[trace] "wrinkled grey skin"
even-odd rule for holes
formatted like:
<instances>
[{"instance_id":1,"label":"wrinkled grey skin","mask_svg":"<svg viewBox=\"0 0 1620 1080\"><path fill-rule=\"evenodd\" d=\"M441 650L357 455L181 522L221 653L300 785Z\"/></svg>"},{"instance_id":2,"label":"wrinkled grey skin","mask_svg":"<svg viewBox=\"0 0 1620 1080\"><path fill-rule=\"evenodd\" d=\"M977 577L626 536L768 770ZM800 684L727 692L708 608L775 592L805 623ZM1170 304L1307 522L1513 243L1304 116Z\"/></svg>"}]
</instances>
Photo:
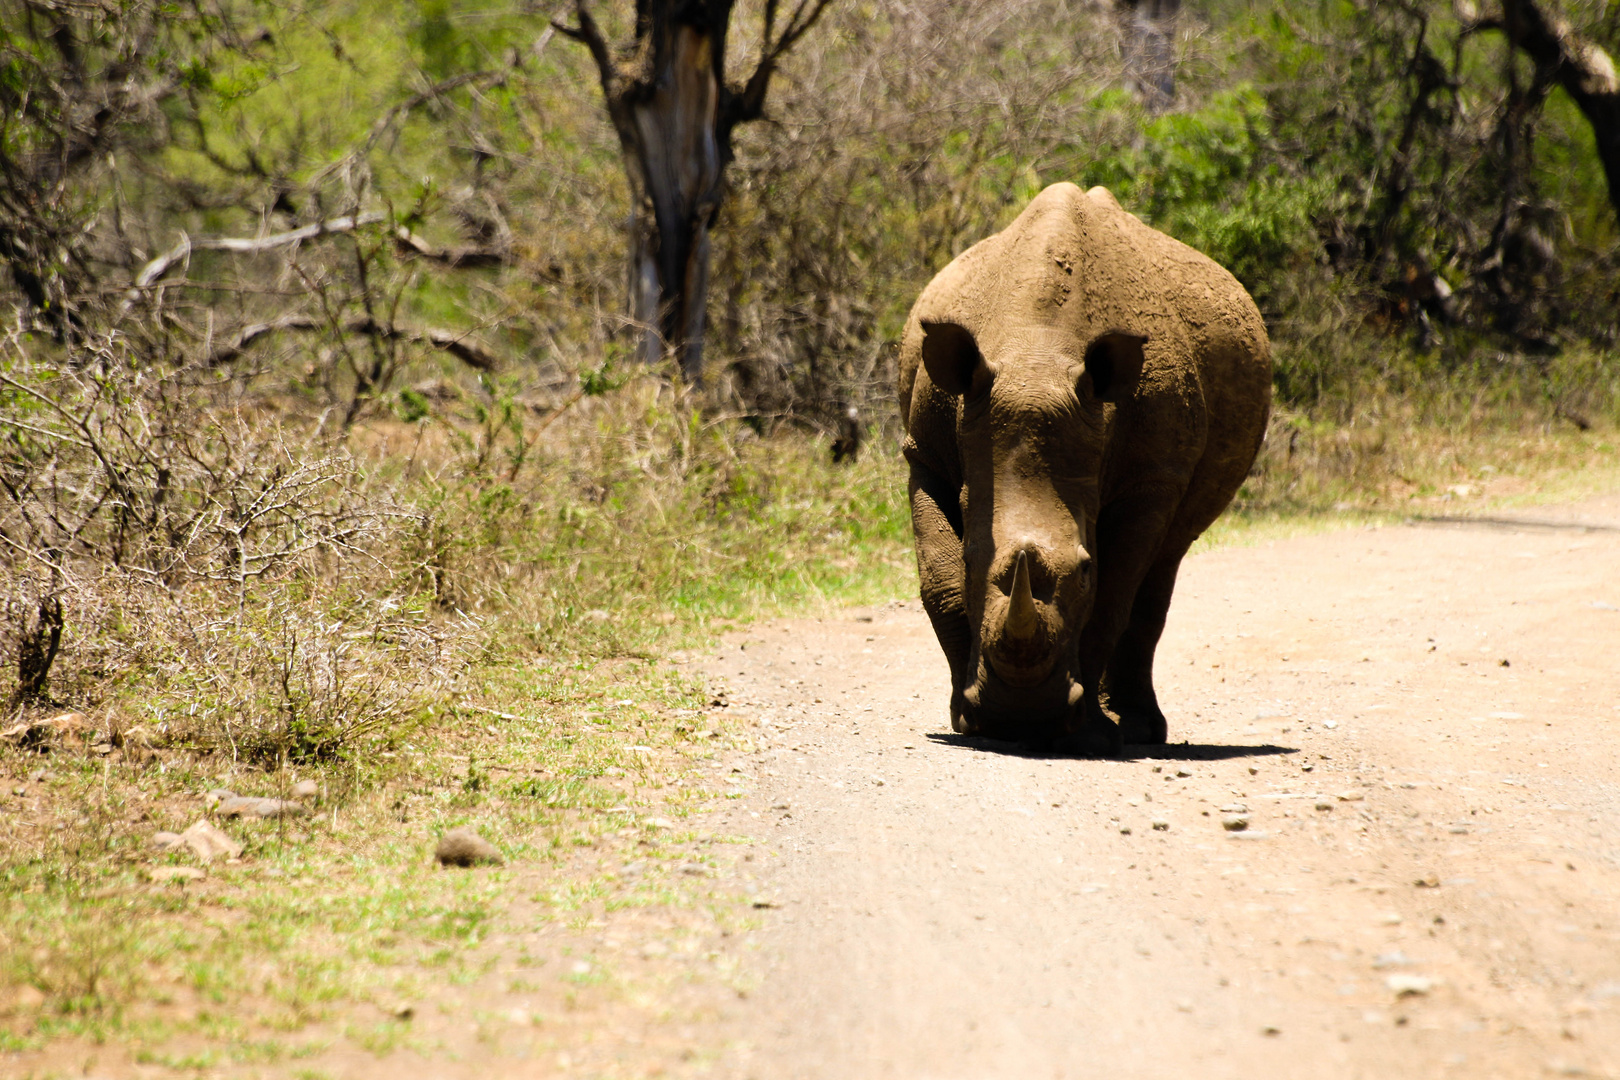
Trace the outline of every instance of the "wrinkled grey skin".
<instances>
[{"instance_id":1,"label":"wrinkled grey skin","mask_svg":"<svg viewBox=\"0 0 1620 1080\"><path fill-rule=\"evenodd\" d=\"M969 249L938 274L915 303L902 342L899 388L922 599L952 671L951 721L955 731L1038 743L1079 740L1092 751L1118 753L1123 743L1163 743L1168 729L1153 686L1152 667L1179 565L1192 541L1224 510L1246 476L1261 443L1269 410L1271 363L1263 322L1243 287L1216 263L1123 212L1108 191L1058 183L1042 192L1008 228Z\"/></svg>"}]
</instances>

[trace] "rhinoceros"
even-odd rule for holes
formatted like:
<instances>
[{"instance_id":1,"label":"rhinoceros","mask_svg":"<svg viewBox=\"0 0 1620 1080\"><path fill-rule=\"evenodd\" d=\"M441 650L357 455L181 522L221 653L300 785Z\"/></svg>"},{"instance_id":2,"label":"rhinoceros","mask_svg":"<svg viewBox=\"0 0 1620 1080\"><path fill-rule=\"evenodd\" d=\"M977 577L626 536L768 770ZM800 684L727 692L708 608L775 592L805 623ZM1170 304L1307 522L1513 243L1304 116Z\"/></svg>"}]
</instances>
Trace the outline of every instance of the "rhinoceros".
<instances>
[{"instance_id":1,"label":"rhinoceros","mask_svg":"<svg viewBox=\"0 0 1620 1080\"><path fill-rule=\"evenodd\" d=\"M929 282L910 312L900 351L899 391L921 598L951 669L950 721L954 731L1046 745L1060 742L1117 755L1125 744L1164 743L1168 729L1151 673L1180 563L1192 543L1227 507L1251 468L1263 438L1270 406L1272 361L1262 318L1240 282L1210 258L1140 222L1105 189L1058 183L1043 190L1008 227L970 247Z\"/></svg>"}]
</instances>

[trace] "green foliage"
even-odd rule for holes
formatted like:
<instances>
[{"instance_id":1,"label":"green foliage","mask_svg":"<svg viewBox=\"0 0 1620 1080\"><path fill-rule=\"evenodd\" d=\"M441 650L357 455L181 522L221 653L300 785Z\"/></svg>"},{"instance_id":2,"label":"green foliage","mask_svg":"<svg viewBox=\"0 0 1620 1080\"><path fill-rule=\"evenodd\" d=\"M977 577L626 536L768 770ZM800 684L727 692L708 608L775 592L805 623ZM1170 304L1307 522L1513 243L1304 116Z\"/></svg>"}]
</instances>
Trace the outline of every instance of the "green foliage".
<instances>
[{"instance_id":1,"label":"green foliage","mask_svg":"<svg viewBox=\"0 0 1620 1080\"><path fill-rule=\"evenodd\" d=\"M1315 223L1331 211L1335 197L1330 181L1290 175L1268 158L1266 147L1273 140L1264 99L1249 85L1217 93L1197 109L1152 118L1143 125L1140 146L1127 149L1115 157L1098 159L1087 171L1085 182L1103 184L1145 221L1200 250L1230 269L1265 308L1279 297L1275 280L1313 264L1319 249Z\"/></svg>"}]
</instances>

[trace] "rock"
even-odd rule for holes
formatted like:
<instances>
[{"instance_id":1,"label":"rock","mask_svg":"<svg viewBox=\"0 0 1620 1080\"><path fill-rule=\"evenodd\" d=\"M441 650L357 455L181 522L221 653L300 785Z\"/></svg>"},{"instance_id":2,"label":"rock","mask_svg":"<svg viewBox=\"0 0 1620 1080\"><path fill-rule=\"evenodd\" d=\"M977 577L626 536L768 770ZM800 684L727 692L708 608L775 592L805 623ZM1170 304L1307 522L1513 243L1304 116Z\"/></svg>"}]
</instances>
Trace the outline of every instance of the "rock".
<instances>
[{"instance_id":1,"label":"rock","mask_svg":"<svg viewBox=\"0 0 1620 1080\"><path fill-rule=\"evenodd\" d=\"M410 1020L414 1015L415 1010L412 1004L405 1002L399 1002L385 1009L393 1018L401 1020Z\"/></svg>"},{"instance_id":2,"label":"rock","mask_svg":"<svg viewBox=\"0 0 1620 1080\"><path fill-rule=\"evenodd\" d=\"M308 812L305 807L295 801L266 798L238 796L223 800L218 807L219 813L225 818L250 817L265 819L303 815Z\"/></svg>"},{"instance_id":3,"label":"rock","mask_svg":"<svg viewBox=\"0 0 1620 1080\"><path fill-rule=\"evenodd\" d=\"M42 783L49 779L50 775L45 769L41 768L34 771L29 777L29 781L33 783Z\"/></svg>"},{"instance_id":4,"label":"rock","mask_svg":"<svg viewBox=\"0 0 1620 1080\"><path fill-rule=\"evenodd\" d=\"M1154 831L1168 831L1170 826L1168 821L1161 819L1152 820L1151 826Z\"/></svg>"},{"instance_id":5,"label":"rock","mask_svg":"<svg viewBox=\"0 0 1620 1080\"><path fill-rule=\"evenodd\" d=\"M1432 978L1410 974L1394 974L1387 977L1385 981L1387 986L1398 998L1402 997L1422 995L1429 993L1436 984Z\"/></svg>"},{"instance_id":6,"label":"rock","mask_svg":"<svg viewBox=\"0 0 1620 1080\"><path fill-rule=\"evenodd\" d=\"M185 846L186 840L179 834L166 831L159 831L151 837L149 843L160 851L172 851Z\"/></svg>"},{"instance_id":7,"label":"rock","mask_svg":"<svg viewBox=\"0 0 1620 1080\"><path fill-rule=\"evenodd\" d=\"M1219 808L1223 814L1246 815L1250 812L1246 804L1240 803L1234 803Z\"/></svg>"},{"instance_id":8,"label":"rock","mask_svg":"<svg viewBox=\"0 0 1620 1080\"><path fill-rule=\"evenodd\" d=\"M470 867L484 865L501 865L504 861L499 849L470 829L458 828L447 831L441 838L435 850L435 858L443 866Z\"/></svg>"},{"instance_id":9,"label":"rock","mask_svg":"<svg viewBox=\"0 0 1620 1080\"><path fill-rule=\"evenodd\" d=\"M1121 825L1118 832L1122 835L1132 835L1132 828L1127 825Z\"/></svg>"},{"instance_id":10,"label":"rock","mask_svg":"<svg viewBox=\"0 0 1620 1080\"><path fill-rule=\"evenodd\" d=\"M1224 830L1231 832L1240 832L1248 829L1250 822L1246 815L1236 814L1230 814L1223 817L1221 824Z\"/></svg>"},{"instance_id":11,"label":"rock","mask_svg":"<svg viewBox=\"0 0 1620 1080\"><path fill-rule=\"evenodd\" d=\"M1364 792L1357 790L1349 790L1338 793L1336 797L1339 802L1356 802L1363 801L1365 797Z\"/></svg>"},{"instance_id":12,"label":"rock","mask_svg":"<svg viewBox=\"0 0 1620 1080\"><path fill-rule=\"evenodd\" d=\"M29 746L42 744L58 738L77 736L90 728L89 718L81 712L68 712L37 721L26 721L0 732L0 738L16 741L20 745Z\"/></svg>"},{"instance_id":13,"label":"rock","mask_svg":"<svg viewBox=\"0 0 1620 1080\"><path fill-rule=\"evenodd\" d=\"M295 784L291 790L291 794L294 799L312 799L317 797L319 793L319 784L313 780L304 780Z\"/></svg>"},{"instance_id":14,"label":"rock","mask_svg":"<svg viewBox=\"0 0 1620 1080\"><path fill-rule=\"evenodd\" d=\"M203 879L207 876L204 871L194 867L182 866L165 866L146 868L146 876L152 881L158 883L180 882L185 883Z\"/></svg>"},{"instance_id":15,"label":"rock","mask_svg":"<svg viewBox=\"0 0 1620 1080\"><path fill-rule=\"evenodd\" d=\"M205 792L203 796L204 805L208 808L214 808L223 802L239 797L233 790L225 788L215 788Z\"/></svg>"},{"instance_id":16,"label":"rock","mask_svg":"<svg viewBox=\"0 0 1620 1080\"><path fill-rule=\"evenodd\" d=\"M1179 778L1188 778L1192 776L1191 772L1182 768L1178 768L1175 773L1175 776Z\"/></svg>"},{"instance_id":17,"label":"rock","mask_svg":"<svg viewBox=\"0 0 1620 1080\"><path fill-rule=\"evenodd\" d=\"M642 824L647 827L653 829L672 830L676 827L675 823L667 819L659 817L649 817L642 819Z\"/></svg>"},{"instance_id":18,"label":"rock","mask_svg":"<svg viewBox=\"0 0 1620 1080\"><path fill-rule=\"evenodd\" d=\"M179 835L185 846L205 863L219 858L232 859L240 858L243 850L242 846L207 820L200 820Z\"/></svg>"},{"instance_id":19,"label":"rock","mask_svg":"<svg viewBox=\"0 0 1620 1080\"><path fill-rule=\"evenodd\" d=\"M1326 800L1318 800L1315 804L1315 809L1318 811L1331 811L1333 807L1332 803Z\"/></svg>"},{"instance_id":20,"label":"rock","mask_svg":"<svg viewBox=\"0 0 1620 1080\"><path fill-rule=\"evenodd\" d=\"M1437 875L1430 874L1414 881L1414 886L1418 888L1440 888L1441 882Z\"/></svg>"}]
</instances>

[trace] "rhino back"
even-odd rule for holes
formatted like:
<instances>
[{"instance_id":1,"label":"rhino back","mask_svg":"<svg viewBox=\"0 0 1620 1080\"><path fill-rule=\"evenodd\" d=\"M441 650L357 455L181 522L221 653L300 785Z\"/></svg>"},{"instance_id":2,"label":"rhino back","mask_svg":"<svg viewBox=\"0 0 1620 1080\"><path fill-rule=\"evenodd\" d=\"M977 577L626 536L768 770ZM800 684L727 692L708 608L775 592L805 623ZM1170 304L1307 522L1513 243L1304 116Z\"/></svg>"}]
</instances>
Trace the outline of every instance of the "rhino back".
<instances>
[{"instance_id":1,"label":"rhino back","mask_svg":"<svg viewBox=\"0 0 1620 1080\"><path fill-rule=\"evenodd\" d=\"M956 400L933 387L920 364L923 321L951 321L968 328L987 355L996 353L999 342L1030 326L1061 328L1081 349L1097 335L1114 328L1147 334L1146 363L1135 395L1112 410L1103 498L1123 485L1164 484L1206 493L1217 515L1246 473L1263 433L1270 395L1270 351L1260 315L1242 285L1212 259L1139 221L1105 192L1090 196L1071 183L1048 186L1005 230L975 245L938 274L920 296L908 320L901 353L900 401L911 439L925 458L955 463Z\"/></svg>"}]
</instances>

